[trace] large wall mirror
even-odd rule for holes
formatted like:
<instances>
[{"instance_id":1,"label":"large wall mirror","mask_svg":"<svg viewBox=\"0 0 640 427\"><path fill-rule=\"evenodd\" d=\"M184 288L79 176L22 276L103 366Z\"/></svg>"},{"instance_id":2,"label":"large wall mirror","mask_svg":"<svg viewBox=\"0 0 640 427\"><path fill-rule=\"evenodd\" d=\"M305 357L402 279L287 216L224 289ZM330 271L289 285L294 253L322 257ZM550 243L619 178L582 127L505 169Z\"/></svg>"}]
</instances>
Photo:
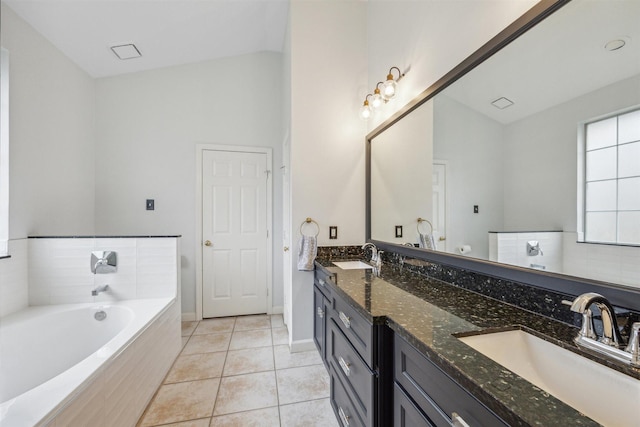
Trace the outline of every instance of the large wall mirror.
<instances>
[{"instance_id":1,"label":"large wall mirror","mask_svg":"<svg viewBox=\"0 0 640 427\"><path fill-rule=\"evenodd\" d=\"M388 244L408 255L430 254L455 265L474 259L488 261L474 265L495 264L517 266L516 270L542 271L542 277L567 276L640 288L640 24L640 2L634 0L610 1L575 1L549 2L525 19L530 28L520 22L520 32L510 39L482 48L492 54L487 60L479 52L453 75L454 83L443 79L368 136L368 238L382 246ZM613 143L597 146L592 153L586 145L585 125L609 118L609 122L627 123L625 130L613 129ZM606 188L601 186L604 157L609 158L606 168L629 171ZM594 243L582 243L588 230ZM603 223L603 217L613 218L612 225ZM614 139L625 131L630 137ZM589 135L595 135L602 126L595 127Z\"/></svg>"}]
</instances>

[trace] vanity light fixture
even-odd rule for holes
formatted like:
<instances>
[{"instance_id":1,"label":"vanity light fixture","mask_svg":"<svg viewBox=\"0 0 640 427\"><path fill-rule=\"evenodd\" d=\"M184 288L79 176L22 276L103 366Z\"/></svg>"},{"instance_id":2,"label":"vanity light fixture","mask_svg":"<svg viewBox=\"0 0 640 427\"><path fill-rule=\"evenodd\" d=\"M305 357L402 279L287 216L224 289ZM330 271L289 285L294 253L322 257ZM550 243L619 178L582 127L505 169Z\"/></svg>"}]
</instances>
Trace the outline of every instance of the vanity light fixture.
<instances>
[{"instance_id":1,"label":"vanity light fixture","mask_svg":"<svg viewBox=\"0 0 640 427\"><path fill-rule=\"evenodd\" d=\"M363 105L360 109L360 117L364 120L366 120L371 116L372 110L369 104L368 98L374 95L370 94L367 94L364 101Z\"/></svg>"},{"instance_id":2,"label":"vanity light fixture","mask_svg":"<svg viewBox=\"0 0 640 427\"><path fill-rule=\"evenodd\" d=\"M379 108L395 96L398 81L406 75L397 67L392 67L389 71L386 81L377 83L372 95L371 93L366 96L363 105L360 109L360 117L365 120L369 118L374 110ZM398 73L398 77L394 78L393 72L394 68ZM369 97L371 97L371 101L369 101Z\"/></svg>"},{"instance_id":3,"label":"vanity light fixture","mask_svg":"<svg viewBox=\"0 0 640 427\"><path fill-rule=\"evenodd\" d=\"M402 73L399 68L394 66L390 68L389 73L387 76L387 80L383 83L383 87L382 96L387 101L393 98L396 93L397 83L405 74ZM398 71L398 76L395 80L392 72L394 69Z\"/></svg>"}]
</instances>

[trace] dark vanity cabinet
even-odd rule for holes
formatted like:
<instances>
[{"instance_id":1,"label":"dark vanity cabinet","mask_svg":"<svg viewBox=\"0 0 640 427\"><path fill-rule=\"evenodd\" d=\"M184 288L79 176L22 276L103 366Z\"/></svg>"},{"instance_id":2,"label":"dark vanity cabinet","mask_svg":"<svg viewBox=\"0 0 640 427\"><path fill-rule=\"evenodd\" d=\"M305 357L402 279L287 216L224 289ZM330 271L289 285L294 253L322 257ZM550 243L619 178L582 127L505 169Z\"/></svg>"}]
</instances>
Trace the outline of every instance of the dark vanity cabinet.
<instances>
[{"instance_id":1,"label":"dark vanity cabinet","mask_svg":"<svg viewBox=\"0 0 640 427\"><path fill-rule=\"evenodd\" d=\"M327 282L329 279L325 273L317 271L314 278L314 341L317 348L326 367L328 368L328 364L326 350L327 324L330 307L331 294L331 290Z\"/></svg>"},{"instance_id":2,"label":"dark vanity cabinet","mask_svg":"<svg viewBox=\"0 0 640 427\"><path fill-rule=\"evenodd\" d=\"M479 401L403 338L396 335L394 342L394 426L448 426L462 427L469 426L507 426L507 424Z\"/></svg>"},{"instance_id":3,"label":"dark vanity cabinet","mask_svg":"<svg viewBox=\"0 0 640 427\"><path fill-rule=\"evenodd\" d=\"M350 304L339 293L327 286L331 279L325 276L322 271L316 270L314 293L314 310L316 311L314 319L314 341L327 366L330 377L330 401L341 426L388 426L391 422L391 404L390 387L392 380L392 332L384 325L375 325ZM319 281L324 281L324 287ZM319 315L322 310L324 315Z\"/></svg>"}]
</instances>

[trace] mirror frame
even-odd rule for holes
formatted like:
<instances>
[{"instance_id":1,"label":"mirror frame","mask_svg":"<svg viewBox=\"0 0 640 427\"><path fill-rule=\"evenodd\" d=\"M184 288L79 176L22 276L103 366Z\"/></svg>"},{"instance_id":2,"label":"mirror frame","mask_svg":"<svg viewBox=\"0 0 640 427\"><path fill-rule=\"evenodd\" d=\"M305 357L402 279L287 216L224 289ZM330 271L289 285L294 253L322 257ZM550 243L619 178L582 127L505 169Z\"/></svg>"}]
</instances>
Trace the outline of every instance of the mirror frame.
<instances>
[{"instance_id":1,"label":"mirror frame","mask_svg":"<svg viewBox=\"0 0 640 427\"><path fill-rule=\"evenodd\" d=\"M379 249L396 253L400 255L437 263L485 275L557 292L576 296L586 292L597 292L607 297L612 304L634 310L640 310L640 289L601 281L555 273L545 272L448 253L410 247L371 239L371 144L373 139L462 77L523 34L533 28L547 17L572 0L542 0L498 34L393 115L378 126L366 136L366 216L365 220L366 234L366 241L374 243Z\"/></svg>"}]
</instances>

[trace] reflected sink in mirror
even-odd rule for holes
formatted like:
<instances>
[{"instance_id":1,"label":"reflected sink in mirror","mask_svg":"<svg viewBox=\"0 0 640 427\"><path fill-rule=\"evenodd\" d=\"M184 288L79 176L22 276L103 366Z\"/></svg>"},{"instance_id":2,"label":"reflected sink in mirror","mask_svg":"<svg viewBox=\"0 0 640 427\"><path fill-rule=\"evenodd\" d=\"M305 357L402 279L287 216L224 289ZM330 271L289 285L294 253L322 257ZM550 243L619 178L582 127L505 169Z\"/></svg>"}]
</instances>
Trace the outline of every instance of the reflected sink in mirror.
<instances>
[{"instance_id":1,"label":"reflected sink in mirror","mask_svg":"<svg viewBox=\"0 0 640 427\"><path fill-rule=\"evenodd\" d=\"M521 330L507 331L460 337L458 339L526 380L599 423L608 426L627 426L638 425L639 420L636 408L640 399L640 380L636 379L581 356Z\"/></svg>"},{"instance_id":2,"label":"reflected sink in mirror","mask_svg":"<svg viewBox=\"0 0 640 427\"><path fill-rule=\"evenodd\" d=\"M364 262L360 261L343 261L341 262L333 262L334 265L342 269L348 270L355 269L370 269L374 268L370 265Z\"/></svg>"}]
</instances>

